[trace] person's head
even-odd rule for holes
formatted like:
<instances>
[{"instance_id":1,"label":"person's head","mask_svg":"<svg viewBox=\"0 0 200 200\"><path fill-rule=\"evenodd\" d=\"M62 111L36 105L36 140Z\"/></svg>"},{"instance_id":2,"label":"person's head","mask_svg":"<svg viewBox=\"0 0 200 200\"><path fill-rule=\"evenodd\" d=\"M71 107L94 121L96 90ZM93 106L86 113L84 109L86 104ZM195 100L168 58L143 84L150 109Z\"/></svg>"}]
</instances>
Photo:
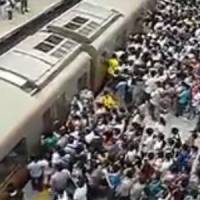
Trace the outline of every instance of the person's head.
<instances>
[{"instance_id":1,"label":"person's head","mask_svg":"<svg viewBox=\"0 0 200 200\"><path fill-rule=\"evenodd\" d=\"M152 136L154 132L155 131L151 128L147 128L146 130L146 134L149 136Z\"/></svg>"},{"instance_id":2,"label":"person's head","mask_svg":"<svg viewBox=\"0 0 200 200\"><path fill-rule=\"evenodd\" d=\"M58 172L61 172L63 168L61 164L56 164L56 166L55 167Z\"/></svg>"},{"instance_id":3,"label":"person's head","mask_svg":"<svg viewBox=\"0 0 200 200\"><path fill-rule=\"evenodd\" d=\"M173 138L168 138L167 143L169 146L173 146L175 143Z\"/></svg>"},{"instance_id":4,"label":"person's head","mask_svg":"<svg viewBox=\"0 0 200 200\"><path fill-rule=\"evenodd\" d=\"M159 133L158 136L158 140L160 141L164 141L165 139L165 135L163 133Z\"/></svg>"},{"instance_id":5,"label":"person's head","mask_svg":"<svg viewBox=\"0 0 200 200\"><path fill-rule=\"evenodd\" d=\"M198 137L198 135L195 131L193 134L192 132L192 137L193 139L197 139Z\"/></svg>"},{"instance_id":6,"label":"person's head","mask_svg":"<svg viewBox=\"0 0 200 200\"><path fill-rule=\"evenodd\" d=\"M112 54L111 58L116 59L117 59L117 55L116 54Z\"/></svg>"},{"instance_id":7,"label":"person's head","mask_svg":"<svg viewBox=\"0 0 200 200\"><path fill-rule=\"evenodd\" d=\"M59 189L57 192L57 196L61 198L63 197L65 191L63 189Z\"/></svg>"},{"instance_id":8,"label":"person's head","mask_svg":"<svg viewBox=\"0 0 200 200\"><path fill-rule=\"evenodd\" d=\"M153 160L155 156L156 155L152 152L148 153L148 158L149 160Z\"/></svg>"},{"instance_id":9,"label":"person's head","mask_svg":"<svg viewBox=\"0 0 200 200\"><path fill-rule=\"evenodd\" d=\"M126 173L126 176L130 179L132 179L134 174L134 171L133 173L134 169L132 172L132 170L128 170Z\"/></svg>"},{"instance_id":10,"label":"person's head","mask_svg":"<svg viewBox=\"0 0 200 200\"><path fill-rule=\"evenodd\" d=\"M68 139L68 143L71 144L74 142L74 137L72 136L71 135Z\"/></svg>"},{"instance_id":11,"label":"person's head","mask_svg":"<svg viewBox=\"0 0 200 200\"><path fill-rule=\"evenodd\" d=\"M16 188L13 183L9 183L7 186L7 189L6 189L9 194L14 192L16 189Z\"/></svg>"},{"instance_id":12,"label":"person's head","mask_svg":"<svg viewBox=\"0 0 200 200\"><path fill-rule=\"evenodd\" d=\"M193 145L191 148L191 151L194 153L198 153L198 147Z\"/></svg>"},{"instance_id":13,"label":"person's head","mask_svg":"<svg viewBox=\"0 0 200 200\"><path fill-rule=\"evenodd\" d=\"M164 153L165 152L161 151L157 153L157 157L160 159L163 159L164 157Z\"/></svg>"},{"instance_id":14,"label":"person's head","mask_svg":"<svg viewBox=\"0 0 200 200\"><path fill-rule=\"evenodd\" d=\"M80 188L84 186L85 182L83 177L80 177L77 183L78 187Z\"/></svg>"},{"instance_id":15,"label":"person's head","mask_svg":"<svg viewBox=\"0 0 200 200\"><path fill-rule=\"evenodd\" d=\"M156 75L156 71L155 70L151 70L150 73L151 77L155 77Z\"/></svg>"},{"instance_id":16,"label":"person's head","mask_svg":"<svg viewBox=\"0 0 200 200\"><path fill-rule=\"evenodd\" d=\"M165 155L165 159L168 160L170 160L172 158L172 154L170 153L166 153Z\"/></svg>"},{"instance_id":17,"label":"person's head","mask_svg":"<svg viewBox=\"0 0 200 200\"><path fill-rule=\"evenodd\" d=\"M189 146L187 144L183 144L182 146L182 150L186 152L189 152L190 150Z\"/></svg>"},{"instance_id":18,"label":"person's head","mask_svg":"<svg viewBox=\"0 0 200 200\"><path fill-rule=\"evenodd\" d=\"M115 173L119 172L120 168L118 164L114 164L112 168L112 172Z\"/></svg>"},{"instance_id":19,"label":"person's head","mask_svg":"<svg viewBox=\"0 0 200 200\"><path fill-rule=\"evenodd\" d=\"M34 155L31 155L30 157L30 161L33 162L37 162L38 160L38 156Z\"/></svg>"},{"instance_id":20,"label":"person's head","mask_svg":"<svg viewBox=\"0 0 200 200\"><path fill-rule=\"evenodd\" d=\"M175 127L174 126L171 130L171 133L174 135L178 135L179 131L179 129Z\"/></svg>"}]
</instances>

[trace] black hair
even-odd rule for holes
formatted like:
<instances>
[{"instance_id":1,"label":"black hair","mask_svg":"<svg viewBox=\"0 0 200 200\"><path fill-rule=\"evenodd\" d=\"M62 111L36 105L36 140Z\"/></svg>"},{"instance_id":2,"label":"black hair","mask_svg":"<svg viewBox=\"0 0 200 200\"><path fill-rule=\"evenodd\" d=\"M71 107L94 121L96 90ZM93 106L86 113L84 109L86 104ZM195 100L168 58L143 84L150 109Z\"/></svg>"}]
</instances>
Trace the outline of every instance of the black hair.
<instances>
[{"instance_id":1,"label":"black hair","mask_svg":"<svg viewBox=\"0 0 200 200\"><path fill-rule=\"evenodd\" d=\"M146 131L147 135L151 136L154 132L155 131L151 128L147 128Z\"/></svg>"}]
</instances>

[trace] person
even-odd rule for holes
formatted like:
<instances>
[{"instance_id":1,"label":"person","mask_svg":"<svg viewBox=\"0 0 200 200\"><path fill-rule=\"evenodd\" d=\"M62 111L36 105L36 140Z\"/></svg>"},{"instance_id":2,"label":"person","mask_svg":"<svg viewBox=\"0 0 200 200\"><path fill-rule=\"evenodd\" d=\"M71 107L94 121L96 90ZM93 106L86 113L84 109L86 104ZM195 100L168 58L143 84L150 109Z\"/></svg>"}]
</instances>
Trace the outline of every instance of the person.
<instances>
[{"instance_id":1,"label":"person","mask_svg":"<svg viewBox=\"0 0 200 200\"><path fill-rule=\"evenodd\" d=\"M66 191L62 191L58 192L57 197L56 195L55 200L68 200L69 199Z\"/></svg>"},{"instance_id":2,"label":"person","mask_svg":"<svg viewBox=\"0 0 200 200\"><path fill-rule=\"evenodd\" d=\"M21 0L21 13L24 14L26 13L24 12L29 12L28 7L28 0Z\"/></svg>"},{"instance_id":3,"label":"person","mask_svg":"<svg viewBox=\"0 0 200 200\"><path fill-rule=\"evenodd\" d=\"M11 0L7 0L6 2L5 9L7 12L8 16L8 20L12 20L13 18L13 5Z\"/></svg>"},{"instance_id":4,"label":"person","mask_svg":"<svg viewBox=\"0 0 200 200\"><path fill-rule=\"evenodd\" d=\"M107 61L108 67L107 72L109 76L113 77L114 76L116 71L118 70L119 66L118 58L117 58L116 54L113 54L109 60L108 58L108 63Z\"/></svg>"},{"instance_id":5,"label":"person","mask_svg":"<svg viewBox=\"0 0 200 200\"><path fill-rule=\"evenodd\" d=\"M108 91L104 91L104 93L101 98L101 101L104 106L108 109L112 108L116 106L117 106L117 101L114 99L112 94Z\"/></svg>"},{"instance_id":6,"label":"person","mask_svg":"<svg viewBox=\"0 0 200 200\"><path fill-rule=\"evenodd\" d=\"M43 166L37 156L31 156L30 159L30 161L28 165L27 166L27 167L31 181L33 189L36 190L40 190L42 189L42 185L43 175L44 170Z\"/></svg>"},{"instance_id":7,"label":"person","mask_svg":"<svg viewBox=\"0 0 200 200\"><path fill-rule=\"evenodd\" d=\"M86 183L85 183L83 178L82 178L78 181L77 185L77 189L76 187L73 197L73 200L87 200L87 196L88 188Z\"/></svg>"},{"instance_id":8,"label":"person","mask_svg":"<svg viewBox=\"0 0 200 200\"><path fill-rule=\"evenodd\" d=\"M48 133L45 133L43 138L42 139L42 144L45 150L46 149L51 149L56 146L57 142L58 142L59 138L58 136L51 132L46 132Z\"/></svg>"},{"instance_id":9,"label":"person","mask_svg":"<svg viewBox=\"0 0 200 200\"><path fill-rule=\"evenodd\" d=\"M61 165L62 164L57 164L56 167L56 171L51 177L50 183L54 198L57 198L58 195L66 189L68 181L70 177L70 175L68 171L64 170L63 169Z\"/></svg>"},{"instance_id":10,"label":"person","mask_svg":"<svg viewBox=\"0 0 200 200\"><path fill-rule=\"evenodd\" d=\"M198 132L199 134L200 130L200 114L198 112L197 119L197 120L195 128L193 131L196 132Z\"/></svg>"},{"instance_id":11,"label":"person","mask_svg":"<svg viewBox=\"0 0 200 200\"><path fill-rule=\"evenodd\" d=\"M22 191L22 190L16 188L13 183L9 183L7 187L8 199L9 200L24 200L24 195Z\"/></svg>"},{"instance_id":12,"label":"person","mask_svg":"<svg viewBox=\"0 0 200 200\"><path fill-rule=\"evenodd\" d=\"M117 196L119 196L119 199L122 200L130 200L130 193L133 183L133 170L129 169L131 170L127 171L124 178L122 178L122 180L120 184L116 189Z\"/></svg>"},{"instance_id":13,"label":"person","mask_svg":"<svg viewBox=\"0 0 200 200\"><path fill-rule=\"evenodd\" d=\"M188 105L190 97L190 88L187 84L183 83L183 87L179 93L178 94L177 105L176 110L177 108L176 112L176 116L178 117L183 115L184 111L185 110L187 105Z\"/></svg>"}]
</instances>

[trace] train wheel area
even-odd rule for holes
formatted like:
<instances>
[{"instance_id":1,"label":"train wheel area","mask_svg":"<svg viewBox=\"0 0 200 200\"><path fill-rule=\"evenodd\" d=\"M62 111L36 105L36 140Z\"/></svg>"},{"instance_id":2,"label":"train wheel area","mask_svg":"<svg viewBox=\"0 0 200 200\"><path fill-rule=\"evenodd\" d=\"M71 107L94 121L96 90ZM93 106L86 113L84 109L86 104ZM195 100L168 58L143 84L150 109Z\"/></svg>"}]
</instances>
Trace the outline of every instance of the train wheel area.
<instances>
[{"instance_id":1,"label":"train wheel area","mask_svg":"<svg viewBox=\"0 0 200 200\"><path fill-rule=\"evenodd\" d=\"M199 187L200 179L199 139L200 125L200 90L199 81L200 61L199 43L200 24L198 10L200 6L200 2L194 0L183 1L173 0L167 1L159 0L157 4L154 13L149 12L142 22L147 33L131 34L126 42L125 48L116 51L106 60L108 83L99 96L95 98L93 92L87 89L81 91L71 100L68 117L61 124L58 120L56 129L43 135L41 139L42 151L39 155L32 155L27 167L34 190L39 191L45 186L50 189L36 192L34 198L47 200L50 193L54 200L86 200L101 199L112 200L116 199L123 200L174 200L199 199L200 195ZM10 190L10 194L16 194L15 190Z\"/></svg>"}]
</instances>

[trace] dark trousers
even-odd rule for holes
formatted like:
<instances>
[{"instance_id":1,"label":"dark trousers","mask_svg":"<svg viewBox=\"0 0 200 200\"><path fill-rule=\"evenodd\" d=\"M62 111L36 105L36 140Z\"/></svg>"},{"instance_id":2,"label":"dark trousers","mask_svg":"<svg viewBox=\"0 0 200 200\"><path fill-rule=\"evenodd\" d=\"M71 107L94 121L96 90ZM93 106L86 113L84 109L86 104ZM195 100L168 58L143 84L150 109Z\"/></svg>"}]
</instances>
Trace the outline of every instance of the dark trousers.
<instances>
[{"instance_id":1,"label":"dark trousers","mask_svg":"<svg viewBox=\"0 0 200 200\"><path fill-rule=\"evenodd\" d=\"M28 1L26 0L21 0L21 13L27 12L28 10Z\"/></svg>"},{"instance_id":2,"label":"dark trousers","mask_svg":"<svg viewBox=\"0 0 200 200\"><path fill-rule=\"evenodd\" d=\"M184 111L186 106L183 104L181 104L177 102L176 111L176 116L178 117L183 115Z\"/></svg>"},{"instance_id":3,"label":"dark trousers","mask_svg":"<svg viewBox=\"0 0 200 200\"><path fill-rule=\"evenodd\" d=\"M128 196L126 197L119 197L119 200L130 200L130 197Z\"/></svg>"},{"instance_id":4,"label":"dark trousers","mask_svg":"<svg viewBox=\"0 0 200 200\"><path fill-rule=\"evenodd\" d=\"M13 18L13 14L12 10L9 10L8 13L8 20L12 20Z\"/></svg>"},{"instance_id":5,"label":"dark trousers","mask_svg":"<svg viewBox=\"0 0 200 200\"><path fill-rule=\"evenodd\" d=\"M38 178L32 178L31 176L31 182L33 190L41 191L42 190L43 176L42 176Z\"/></svg>"},{"instance_id":6,"label":"dark trousers","mask_svg":"<svg viewBox=\"0 0 200 200\"><path fill-rule=\"evenodd\" d=\"M199 114L197 122L195 129L197 132L200 132L200 114Z\"/></svg>"},{"instance_id":7,"label":"dark trousers","mask_svg":"<svg viewBox=\"0 0 200 200\"><path fill-rule=\"evenodd\" d=\"M149 113L152 119L152 120L156 121L156 114L155 116L156 107L151 103L149 103Z\"/></svg>"}]
</instances>

